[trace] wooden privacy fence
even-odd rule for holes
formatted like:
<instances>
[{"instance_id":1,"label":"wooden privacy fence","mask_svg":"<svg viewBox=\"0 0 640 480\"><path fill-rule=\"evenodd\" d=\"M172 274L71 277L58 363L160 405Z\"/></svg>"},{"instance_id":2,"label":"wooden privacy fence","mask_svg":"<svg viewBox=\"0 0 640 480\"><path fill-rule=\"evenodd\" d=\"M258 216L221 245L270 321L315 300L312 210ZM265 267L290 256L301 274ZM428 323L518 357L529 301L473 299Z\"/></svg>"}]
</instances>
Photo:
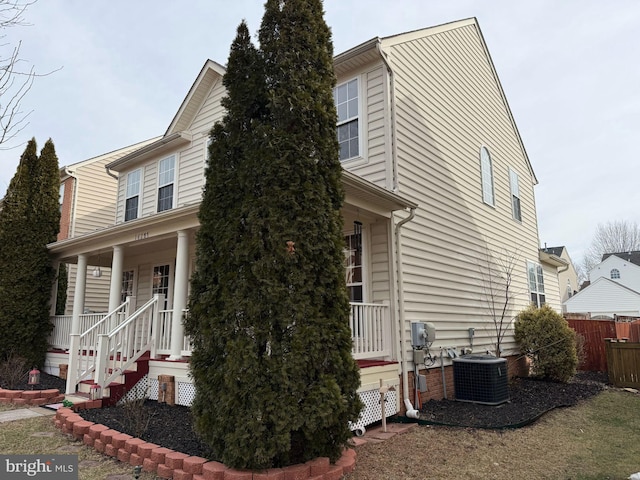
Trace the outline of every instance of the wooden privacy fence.
<instances>
[{"instance_id":1,"label":"wooden privacy fence","mask_svg":"<svg viewBox=\"0 0 640 480\"><path fill-rule=\"evenodd\" d=\"M623 387L640 388L640 343L628 343L610 339L605 342L609 381L616 387Z\"/></svg>"},{"instance_id":2,"label":"wooden privacy fence","mask_svg":"<svg viewBox=\"0 0 640 480\"><path fill-rule=\"evenodd\" d=\"M607 358L604 339L609 338L617 338L616 329L616 322L609 320L599 320L573 319L569 318L567 321L570 327L584 338L583 349L584 358L578 369L590 371L598 371L602 372L607 371Z\"/></svg>"}]
</instances>

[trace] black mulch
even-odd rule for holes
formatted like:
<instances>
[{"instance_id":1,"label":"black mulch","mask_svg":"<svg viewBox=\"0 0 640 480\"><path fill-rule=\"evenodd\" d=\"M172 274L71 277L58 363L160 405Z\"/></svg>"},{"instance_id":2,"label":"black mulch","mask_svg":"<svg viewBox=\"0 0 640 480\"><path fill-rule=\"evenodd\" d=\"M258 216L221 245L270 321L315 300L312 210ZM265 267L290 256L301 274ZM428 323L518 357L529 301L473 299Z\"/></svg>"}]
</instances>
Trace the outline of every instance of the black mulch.
<instances>
[{"instance_id":1,"label":"black mulch","mask_svg":"<svg viewBox=\"0 0 640 480\"><path fill-rule=\"evenodd\" d=\"M505 428L522 426L532 422L546 412L554 408L572 406L597 394L605 388L608 381L607 373L587 372L580 372L567 384L542 381L530 378L516 378L509 383L509 401L500 405L494 406L451 400L431 400L425 403L421 411L420 418L433 423L456 426L483 428Z\"/></svg>"},{"instance_id":2,"label":"black mulch","mask_svg":"<svg viewBox=\"0 0 640 480\"><path fill-rule=\"evenodd\" d=\"M599 373L579 372L569 384L552 383L530 379L516 379L509 383L510 402L497 406L490 406L449 400L429 401L424 404L421 414L421 418L430 422L468 427L487 428L500 428L525 424L539 417L544 413L556 407L572 406L583 400L594 396L605 388L608 381L606 374ZM192 420L189 408L181 406L172 407L153 401L145 401L143 407L150 419L146 433L138 435L131 429L134 423L122 407L114 407L81 411L80 414L87 420L105 425L118 431L142 438L143 440L191 455L208 457L207 449L197 438L192 429ZM64 380L43 374L41 380L41 388L58 388L64 392Z\"/></svg>"},{"instance_id":3,"label":"black mulch","mask_svg":"<svg viewBox=\"0 0 640 480\"><path fill-rule=\"evenodd\" d=\"M42 390L57 389L62 393L64 393L66 389L66 381L56 376L50 375L44 372L40 372L40 382L35 385L28 385L28 373L24 375L19 382L11 386L7 383L4 379L0 378L0 388L5 388L15 390Z\"/></svg>"}]
</instances>

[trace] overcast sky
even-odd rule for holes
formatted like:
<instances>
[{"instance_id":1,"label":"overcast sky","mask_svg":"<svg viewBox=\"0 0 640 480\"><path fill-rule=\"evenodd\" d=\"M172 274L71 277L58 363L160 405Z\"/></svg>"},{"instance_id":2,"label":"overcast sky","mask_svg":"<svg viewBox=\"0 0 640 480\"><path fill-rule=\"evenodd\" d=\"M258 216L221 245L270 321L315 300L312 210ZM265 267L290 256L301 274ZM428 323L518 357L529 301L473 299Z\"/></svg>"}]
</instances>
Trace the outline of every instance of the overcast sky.
<instances>
[{"instance_id":1,"label":"overcast sky","mask_svg":"<svg viewBox=\"0 0 640 480\"><path fill-rule=\"evenodd\" d=\"M541 246L566 246L575 263L579 263L598 223L616 220L640 222L640 162L634 159L634 138L640 128L640 50L638 46L640 3L634 0L529 0L325 0L326 20L332 29L335 54L371 39L476 16L478 20L537 177L536 197ZM257 34L263 10L262 0L38 0L24 15L31 25L7 30L3 43L22 41L21 57L41 73L61 69L36 81L22 105L24 110L32 110L30 122L13 145L35 136L40 149L48 138L53 138L61 166L72 164L164 133L207 58L225 65L238 22L245 18L252 33ZM0 152L0 196L7 188L24 146Z\"/></svg>"}]
</instances>

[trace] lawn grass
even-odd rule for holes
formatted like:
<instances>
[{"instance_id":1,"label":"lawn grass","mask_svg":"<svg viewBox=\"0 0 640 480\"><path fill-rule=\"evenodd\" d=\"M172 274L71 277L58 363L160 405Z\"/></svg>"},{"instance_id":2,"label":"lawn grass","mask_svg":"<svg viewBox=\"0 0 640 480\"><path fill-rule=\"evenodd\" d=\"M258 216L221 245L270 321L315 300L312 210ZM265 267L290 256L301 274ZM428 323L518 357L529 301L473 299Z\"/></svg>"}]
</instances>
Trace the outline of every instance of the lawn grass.
<instances>
[{"instance_id":1,"label":"lawn grass","mask_svg":"<svg viewBox=\"0 0 640 480\"><path fill-rule=\"evenodd\" d=\"M69 436L62 434L53 424L53 417L47 416L9 422L0 424L0 453L5 454L51 454L78 455L79 473L78 480L103 480L111 475L124 475L129 474L133 479L133 467L101 454L77 441L71 440ZM140 476L140 480L155 480L155 475L144 473Z\"/></svg>"},{"instance_id":2,"label":"lawn grass","mask_svg":"<svg viewBox=\"0 0 640 480\"><path fill-rule=\"evenodd\" d=\"M346 477L350 480L421 480L429 478L446 479L570 479L574 480L627 479L631 473L640 472L640 395L617 390L608 390L575 407L559 409L549 413L533 425L515 430L498 431L474 429L419 426L390 440L375 444L368 443L356 449L358 454L355 471Z\"/></svg>"},{"instance_id":3,"label":"lawn grass","mask_svg":"<svg viewBox=\"0 0 640 480\"><path fill-rule=\"evenodd\" d=\"M576 480L627 479L631 473L640 472L640 395L617 390L609 390L575 407L554 410L531 426L515 430L498 431L474 429L419 426L405 433L378 444L369 443L357 448L358 457L355 471L347 476L347 480L478 479L567 479ZM124 475L133 473L131 467L100 454L63 434L53 426L52 417L40 417L4 423L0 425L0 452L4 454L77 454L79 458L79 480L103 480L109 475ZM144 480L154 480L154 475L143 473L140 478Z\"/></svg>"}]
</instances>

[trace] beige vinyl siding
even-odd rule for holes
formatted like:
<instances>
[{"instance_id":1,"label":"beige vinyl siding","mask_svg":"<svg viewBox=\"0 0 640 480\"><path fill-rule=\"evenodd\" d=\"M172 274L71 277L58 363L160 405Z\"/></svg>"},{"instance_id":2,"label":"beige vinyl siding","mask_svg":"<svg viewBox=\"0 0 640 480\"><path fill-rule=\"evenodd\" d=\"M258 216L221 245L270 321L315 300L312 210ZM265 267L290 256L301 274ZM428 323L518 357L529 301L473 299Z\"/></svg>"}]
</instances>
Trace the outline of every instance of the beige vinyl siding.
<instances>
[{"instance_id":1,"label":"beige vinyl siding","mask_svg":"<svg viewBox=\"0 0 640 480\"><path fill-rule=\"evenodd\" d=\"M117 180L107 174L105 170L105 162L94 162L78 168L74 172L77 179L74 218L72 230L72 236L77 236L94 231L114 224L115 205L117 188Z\"/></svg>"},{"instance_id":2,"label":"beige vinyl siding","mask_svg":"<svg viewBox=\"0 0 640 480\"><path fill-rule=\"evenodd\" d=\"M142 167L141 204L141 218L157 213L158 180L157 175L159 161L171 155L176 155L176 166L174 182L174 208L196 203L201 200L204 177L206 146L208 134L214 123L223 117L223 109L220 102L225 93L222 83L219 79L213 85L200 109L195 116L188 130L193 139L187 147L173 152L164 153L156 156L152 159L121 172L118 190L117 217L119 222L123 222L126 190L126 173Z\"/></svg>"},{"instance_id":3,"label":"beige vinyl siding","mask_svg":"<svg viewBox=\"0 0 640 480\"><path fill-rule=\"evenodd\" d=\"M345 76L337 80L339 84L359 77L360 112L359 121L359 133L361 137L361 152L365 152L362 157L343 162L344 168L355 173L371 182L383 187L389 187L387 171L389 167L390 151L388 115L386 115L389 92L386 85L386 73L381 63L362 71Z\"/></svg>"},{"instance_id":4,"label":"beige vinyl siding","mask_svg":"<svg viewBox=\"0 0 640 480\"><path fill-rule=\"evenodd\" d=\"M562 312L562 307L559 295L555 292L560 292L560 288L557 271L557 267L545 264L546 263L540 263L543 269L544 275L545 302L551 307L558 312Z\"/></svg>"},{"instance_id":5,"label":"beige vinyl siding","mask_svg":"<svg viewBox=\"0 0 640 480\"><path fill-rule=\"evenodd\" d=\"M158 180L157 176L158 168L158 163L162 158L166 158L169 154L164 154L145 165L142 171L141 180L141 196L140 201L142 205L140 217L145 217L157 213Z\"/></svg>"},{"instance_id":6,"label":"beige vinyl siding","mask_svg":"<svg viewBox=\"0 0 640 480\"><path fill-rule=\"evenodd\" d=\"M205 101L196 115L190 127L190 131L194 134L194 139L189 148L183 151L180 167L180 181L178 205L185 205L200 201L204 184L204 172L206 156L206 144L209 132L215 123L223 118L224 110L220 102L226 92L220 79L212 87Z\"/></svg>"},{"instance_id":7,"label":"beige vinyl siding","mask_svg":"<svg viewBox=\"0 0 640 480\"><path fill-rule=\"evenodd\" d=\"M110 268L101 268L102 276L98 278L92 276L93 266L88 266L86 279L85 300L83 311L88 310L92 312L106 312L108 308L110 281L111 272ZM65 310L65 315L71 315L75 298L75 287L77 276L77 265L73 264L67 265L68 273L68 286Z\"/></svg>"},{"instance_id":8,"label":"beige vinyl siding","mask_svg":"<svg viewBox=\"0 0 640 480\"><path fill-rule=\"evenodd\" d=\"M370 265L371 291L371 302L378 303L385 301L390 301L391 284L390 277L390 256L388 244L389 238L389 234L387 224L382 222L371 223L369 227L370 240L369 244L371 264Z\"/></svg>"},{"instance_id":9,"label":"beige vinyl siding","mask_svg":"<svg viewBox=\"0 0 640 480\"><path fill-rule=\"evenodd\" d=\"M489 316L488 295L480 280L483 260L487 253L510 256L515 261L513 290L517 293L512 314L528 305L526 259L538 257L537 223L533 190L533 178L496 78L475 25L471 24L393 44L387 48L395 77L395 94L399 192L420 204L414 219L403 227L402 239L405 312L408 332L411 321L431 321L437 328L436 346L468 347L468 327L475 327L474 350L481 351L493 348L493 323ZM493 161L495 208L483 203L479 156L482 144L488 148ZM509 167L519 174L522 223L512 219ZM502 350L513 350L515 346L510 336Z\"/></svg>"}]
</instances>

